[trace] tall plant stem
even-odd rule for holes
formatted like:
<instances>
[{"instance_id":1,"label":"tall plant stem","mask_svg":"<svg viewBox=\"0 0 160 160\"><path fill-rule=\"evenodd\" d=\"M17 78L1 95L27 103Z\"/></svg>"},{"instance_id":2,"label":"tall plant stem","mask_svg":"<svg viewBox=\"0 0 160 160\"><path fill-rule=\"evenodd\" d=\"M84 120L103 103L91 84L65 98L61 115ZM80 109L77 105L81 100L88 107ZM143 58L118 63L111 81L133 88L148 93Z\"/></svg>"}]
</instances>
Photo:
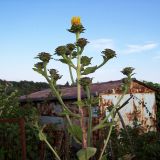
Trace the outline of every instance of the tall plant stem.
<instances>
[{"instance_id":1,"label":"tall plant stem","mask_svg":"<svg viewBox=\"0 0 160 160\"><path fill-rule=\"evenodd\" d=\"M48 139L44 139L45 142L51 150L55 156L57 160L61 160L57 153L56 152L52 147L48 141L46 140Z\"/></svg>"},{"instance_id":2,"label":"tall plant stem","mask_svg":"<svg viewBox=\"0 0 160 160\"><path fill-rule=\"evenodd\" d=\"M71 79L72 85L74 84L74 80L72 72L72 69L70 65L69 67L69 71Z\"/></svg>"},{"instance_id":3,"label":"tall plant stem","mask_svg":"<svg viewBox=\"0 0 160 160\"><path fill-rule=\"evenodd\" d=\"M42 74L46 79L51 89L51 91L53 94L54 95L55 95L62 107L63 112L64 111L67 111L68 113L69 114L65 114L65 116L69 125L69 126L72 130L73 127L72 122L69 115L74 116L72 117L80 118L80 115L74 113L70 111L63 101L63 100L60 94L56 88L55 87L53 83L53 80L50 80L47 73L46 64L44 67L44 72ZM77 141L75 142L81 143L78 139L77 140L75 136L74 139Z\"/></svg>"},{"instance_id":4,"label":"tall plant stem","mask_svg":"<svg viewBox=\"0 0 160 160\"><path fill-rule=\"evenodd\" d=\"M81 100L81 87L80 83L81 75L81 58L80 49L77 45L77 99L79 103ZM83 108L79 106L79 112L81 116L80 123L82 130L82 148L87 148L87 135L85 127L84 114ZM78 31L76 34L76 42L78 41L80 34Z\"/></svg>"},{"instance_id":5,"label":"tall plant stem","mask_svg":"<svg viewBox=\"0 0 160 160\"><path fill-rule=\"evenodd\" d=\"M87 138L88 146L91 146L92 141L91 143L92 137L92 109L91 104L89 104L88 109L89 116L88 125L88 129ZM86 89L87 97L90 102L90 100L91 99L89 87L87 85Z\"/></svg>"},{"instance_id":6,"label":"tall plant stem","mask_svg":"<svg viewBox=\"0 0 160 160\"><path fill-rule=\"evenodd\" d=\"M79 48L77 45L77 55L78 53L77 58L77 97L78 101L81 101L81 86L79 82L81 77L81 57ZM80 34L78 31L76 34L76 43L78 41Z\"/></svg>"},{"instance_id":7,"label":"tall plant stem","mask_svg":"<svg viewBox=\"0 0 160 160\"><path fill-rule=\"evenodd\" d=\"M74 81L72 70L71 65L67 65L69 66L69 71L72 84L72 86L75 82ZM70 55L69 59L70 58L71 61L71 56L73 55Z\"/></svg>"},{"instance_id":8,"label":"tall plant stem","mask_svg":"<svg viewBox=\"0 0 160 160\"><path fill-rule=\"evenodd\" d=\"M125 89L123 93L117 102L114 106L111 112L110 113L110 114L112 118L112 120L114 120L115 114L117 108L124 96L128 91L130 84L126 84L128 85L125 85ZM110 138L113 126L113 124L111 124L110 127L108 135L102 150L100 156L98 160L101 160L104 153L106 147L108 143L109 139ZM130 76L128 77L129 81L131 81L131 77Z\"/></svg>"},{"instance_id":9,"label":"tall plant stem","mask_svg":"<svg viewBox=\"0 0 160 160\"><path fill-rule=\"evenodd\" d=\"M125 131L129 141L130 145L129 147L130 147L132 153L134 154L134 150L133 147L134 149L133 145L132 140L126 126L122 116L120 112L118 110L117 112L119 117L123 128Z\"/></svg>"},{"instance_id":10,"label":"tall plant stem","mask_svg":"<svg viewBox=\"0 0 160 160\"><path fill-rule=\"evenodd\" d=\"M128 85L125 85L125 89L123 93L120 97L117 102L112 109L108 115L102 120L101 120L99 124L95 126L93 126L95 127L91 130L94 131L106 122L110 116L114 113L115 113L116 110L124 96L127 92L129 87ZM114 116L115 116L115 115L114 114Z\"/></svg>"},{"instance_id":11,"label":"tall plant stem","mask_svg":"<svg viewBox=\"0 0 160 160\"><path fill-rule=\"evenodd\" d=\"M105 141L104 145L99 158L98 160L101 160L104 153L105 149L107 145L112 131L113 125L111 125L109 129L109 132L106 140Z\"/></svg>"},{"instance_id":12,"label":"tall plant stem","mask_svg":"<svg viewBox=\"0 0 160 160\"><path fill-rule=\"evenodd\" d=\"M54 96L55 95L56 96L59 102L62 106L62 110L65 111L65 110L69 112L69 114L75 117L79 118L79 116L78 115L71 112L67 107L63 101L59 93L54 86L51 80L48 78L46 66L44 68L44 74L43 74L49 84L51 88L51 90ZM69 115L66 115L67 120L70 126L72 126L72 123L70 119Z\"/></svg>"}]
</instances>

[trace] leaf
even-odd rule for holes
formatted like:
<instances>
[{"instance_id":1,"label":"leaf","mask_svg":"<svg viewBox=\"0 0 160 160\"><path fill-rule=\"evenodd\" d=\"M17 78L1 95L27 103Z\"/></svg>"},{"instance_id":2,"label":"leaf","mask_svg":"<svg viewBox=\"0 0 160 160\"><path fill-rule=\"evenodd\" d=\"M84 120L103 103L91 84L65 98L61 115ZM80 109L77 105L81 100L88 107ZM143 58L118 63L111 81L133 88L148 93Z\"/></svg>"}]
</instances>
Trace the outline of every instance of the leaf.
<instances>
[{"instance_id":1,"label":"leaf","mask_svg":"<svg viewBox=\"0 0 160 160\"><path fill-rule=\"evenodd\" d=\"M104 127L114 125L113 121L112 123L106 122L102 124L99 124L92 129L92 131L93 131L104 128Z\"/></svg>"},{"instance_id":2,"label":"leaf","mask_svg":"<svg viewBox=\"0 0 160 160\"><path fill-rule=\"evenodd\" d=\"M85 103L81 100L82 101L77 101L72 104L74 104L80 107L84 107L85 105Z\"/></svg>"},{"instance_id":3,"label":"leaf","mask_svg":"<svg viewBox=\"0 0 160 160\"><path fill-rule=\"evenodd\" d=\"M108 60L106 56L102 56L105 63L106 62L108 61Z\"/></svg>"},{"instance_id":4,"label":"leaf","mask_svg":"<svg viewBox=\"0 0 160 160\"><path fill-rule=\"evenodd\" d=\"M103 155L102 159L100 160L107 160L107 154Z\"/></svg>"},{"instance_id":5,"label":"leaf","mask_svg":"<svg viewBox=\"0 0 160 160\"><path fill-rule=\"evenodd\" d=\"M96 148L90 147L85 148L87 149L82 149L77 152L77 156L79 160L88 160L93 156L94 156L97 150Z\"/></svg>"},{"instance_id":6,"label":"leaf","mask_svg":"<svg viewBox=\"0 0 160 160\"><path fill-rule=\"evenodd\" d=\"M35 68L32 68L32 69L40 74L42 74L42 73L39 69Z\"/></svg>"},{"instance_id":7,"label":"leaf","mask_svg":"<svg viewBox=\"0 0 160 160\"><path fill-rule=\"evenodd\" d=\"M45 141L46 139L46 137L42 130L40 130L38 135L40 140L41 141Z\"/></svg>"},{"instance_id":8,"label":"leaf","mask_svg":"<svg viewBox=\"0 0 160 160\"><path fill-rule=\"evenodd\" d=\"M92 63L91 62L92 57L90 58L86 56L82 56L81 59L81 63L83 66L87 66Z\"/></svg>"},{"instance_id":9,"label":"leaf","mask_svg":"<svg viewBox=\"0 0 160 160\"><path fill-rule=\"evenodd\" d=\"M98 66L92 66L94 67L89 67L85 68L83 72L80 74L84 75L87 75L91 73L94 73L96 71L97 67Z\"/></svg>"},{"instance_id":10,"label":"leaf","mask_svg":"<svg viewBox=\"0 0 160 160\"><path fill-rule=\"evenodd\" d=\"M68 131L76 138L80 141L82 141L82 128L81 130L80 126L76 125L73 124L72 126L68 128Z\"/></svg>"},{"instance_id":11,"label":"leaf","mask_svg":"<svg viewBox=\"0 0 160 160\"><path fill-rule=\"evenodd\" d=\"M61 115L70 115L70 112L66 110L65 110L61 112Z\"/></svg>"},{"instance_id":12,"label":"leaf","mask_svg":"<svg viewBox=\"0 0 160 160\"><path fill-rule=\"evenodd\" d=\"M69 64L71 62L67 59L59 59L59 61L65 64Z\"/></svg>"},{"instance_id":13,"label":"leaf","mask_svg":"<svg viewBox=\"0 0 160 160\"><path fill-rule=\"evenodd\" d=\"M99 101L99 97L95 97L91 96L91 105L94 106L98 105Z\"/></svg>"}]
</instances>

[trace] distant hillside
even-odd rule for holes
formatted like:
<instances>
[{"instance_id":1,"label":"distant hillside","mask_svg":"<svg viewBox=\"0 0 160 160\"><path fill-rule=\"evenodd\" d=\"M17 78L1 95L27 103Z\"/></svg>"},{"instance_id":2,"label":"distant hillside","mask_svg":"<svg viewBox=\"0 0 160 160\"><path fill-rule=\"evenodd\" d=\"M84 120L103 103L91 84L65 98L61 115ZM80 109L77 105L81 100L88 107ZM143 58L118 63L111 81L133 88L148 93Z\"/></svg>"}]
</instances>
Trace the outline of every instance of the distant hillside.
<instances>
[{"instance_id":1,"label":"distant hillside","mask_svg":"<svg viewBox=\"0 0 160 160\"><path fill-rule=\"evenodd\" d=\"M10 87L10 91L18 90L18 94L20 95L24 95L34 92L49 88L49 85L48 84L44 82L40 82L26 81L18 81L20 82L13 81L9 81L1 80L0 78L0 84L6 84L10 86L9 89Z\"/></svg>"}]
</instances>

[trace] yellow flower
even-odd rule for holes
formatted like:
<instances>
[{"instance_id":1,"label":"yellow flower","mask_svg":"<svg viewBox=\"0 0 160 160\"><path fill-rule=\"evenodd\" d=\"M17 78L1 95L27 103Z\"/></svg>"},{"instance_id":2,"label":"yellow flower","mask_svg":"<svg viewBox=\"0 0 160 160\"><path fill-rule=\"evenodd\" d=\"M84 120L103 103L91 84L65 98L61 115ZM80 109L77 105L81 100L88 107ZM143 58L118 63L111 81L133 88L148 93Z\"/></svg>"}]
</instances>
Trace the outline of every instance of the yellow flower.
<instances>
[{"instance_id":1,"label":"yellow flower","mask_svg":"<svg viewBox=\"0 0 160 160\"><path fill-rule=\"evenodd\" d=\"M72 25L81 25L81 22L79 21L81 21L79 16L77 17L72 17L71 22Z\"/></svg>"}]
</instances>

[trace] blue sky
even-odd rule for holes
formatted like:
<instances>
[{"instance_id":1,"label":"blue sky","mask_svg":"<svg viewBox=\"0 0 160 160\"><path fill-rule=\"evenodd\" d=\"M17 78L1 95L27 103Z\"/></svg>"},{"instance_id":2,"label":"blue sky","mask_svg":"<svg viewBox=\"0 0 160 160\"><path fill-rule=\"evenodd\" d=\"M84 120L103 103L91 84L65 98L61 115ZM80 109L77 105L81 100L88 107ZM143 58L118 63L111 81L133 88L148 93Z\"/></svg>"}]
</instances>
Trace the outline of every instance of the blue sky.
<instances>
[{"instance_id":1,"label":"blue sky","mask_svg":"<svg viewBox=\"0 0 160 160\"><path fill-rule=\"evenodd\" d=\"M94 77L94 82L108 81L121 79L123 76L120 72L124 67L129 66L134 67L136 73L134 77L140 80L146 80L160 83L160 12L160 0L133 0L135 1L124 0L56 0L0 0L0 55L1 59L0 66L0 79L13 80L18 81L22 80L45 81L43 77L32 70L33 65L37 62L34 58L38 53L44 51L53 54L56 47L70 42L75 42L75 36L65 30L70 28L70 20L72 16L80 16L86 29L85 33L80 36L85 37L90 42L84 53L93 57L93 65L101 63L101 51L106 48L110 48L115 50L118 57L110 61L106 65L90 77ZM69 80L67 72L68 70L66 66L51 60L49 67L58 69L63 76L59 83L64 83Z\"/></svg>"}]
</instances>

